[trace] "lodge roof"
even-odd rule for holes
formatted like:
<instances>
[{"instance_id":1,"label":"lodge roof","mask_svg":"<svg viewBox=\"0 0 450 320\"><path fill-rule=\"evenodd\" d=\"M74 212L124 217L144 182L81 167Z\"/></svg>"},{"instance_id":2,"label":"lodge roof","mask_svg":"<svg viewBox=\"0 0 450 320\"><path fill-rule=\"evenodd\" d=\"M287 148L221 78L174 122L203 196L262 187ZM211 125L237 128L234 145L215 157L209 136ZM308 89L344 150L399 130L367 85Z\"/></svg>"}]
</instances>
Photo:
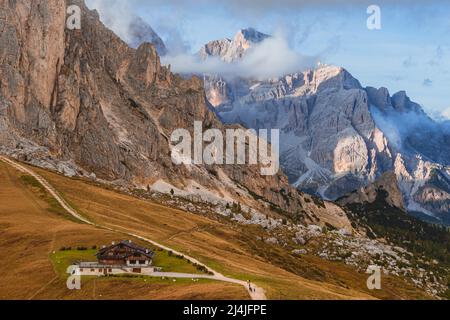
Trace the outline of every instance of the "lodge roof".
<instances>
[{"instance_id":1,"label":"lodge roof","mask_svg":"<svg viewBox=\"0 0 450 320\"><path fill-rule=\"evenodd\" d=\"M118 243L114 243L111 245L107 247L100 249L96 255L99 258L104 257L106 253L117 248L127 248L132 249L128 252L121 254L117 254L109 258L118 259L124 259L137 253L138 253L147 257L151 259L154 257L154 252L151 250L144 247L139 246L133 243L129 240L123 240Z\"/></svg>"}]
</instances>

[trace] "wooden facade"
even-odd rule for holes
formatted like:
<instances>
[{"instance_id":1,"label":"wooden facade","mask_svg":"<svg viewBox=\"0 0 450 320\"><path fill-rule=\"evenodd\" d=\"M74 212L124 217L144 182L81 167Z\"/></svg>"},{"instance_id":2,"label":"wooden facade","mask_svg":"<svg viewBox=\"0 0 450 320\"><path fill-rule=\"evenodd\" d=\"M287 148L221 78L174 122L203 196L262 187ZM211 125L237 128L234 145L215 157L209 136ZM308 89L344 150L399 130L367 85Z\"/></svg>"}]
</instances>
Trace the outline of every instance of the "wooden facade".
<instances>
[{"instance_id":1,"label":"wooden facade","mask_svg":"<svg viewBox=\"0 0 450 320\"><path fill-rule=\"evenodd\" d=\"M152 265L152 260L154 256L154 252L149 249L141 247L135 244L130 241L122 241L116 244L114 242L111 246L105 247L99 250L97 254L98 263L102 265L117 266L121 266L144 267Z\"/></svg>"}]
</instances>

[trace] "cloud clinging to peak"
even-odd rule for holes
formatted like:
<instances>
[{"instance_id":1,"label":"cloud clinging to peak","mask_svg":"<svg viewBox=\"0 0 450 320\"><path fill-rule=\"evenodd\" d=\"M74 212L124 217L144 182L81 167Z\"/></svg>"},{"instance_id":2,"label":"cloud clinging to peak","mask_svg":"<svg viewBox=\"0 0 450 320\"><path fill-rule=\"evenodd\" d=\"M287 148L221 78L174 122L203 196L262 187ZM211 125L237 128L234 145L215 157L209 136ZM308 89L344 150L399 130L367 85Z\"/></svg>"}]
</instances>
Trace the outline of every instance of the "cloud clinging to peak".
<instances>
[{"instance_id":1,"label":"cloud clinging to peak","mask_svg":"<svg viewBox=\"0 0 450 320\"><path fill-rule=\"evenodd\" d=\"M174 72L185 74L218 74L224 77L248 77L264 79L282 76L291 73L301 71L307 68L313 67L317 62L318 58L304 56L290 48L288 42L280 33L269 38L249 49L241 60L231 63L227 63L216 57L210 57L203 62L198 55L183 54L165 57L161 60L165 64L170 64Z\"/></svg>"}]
</instances>

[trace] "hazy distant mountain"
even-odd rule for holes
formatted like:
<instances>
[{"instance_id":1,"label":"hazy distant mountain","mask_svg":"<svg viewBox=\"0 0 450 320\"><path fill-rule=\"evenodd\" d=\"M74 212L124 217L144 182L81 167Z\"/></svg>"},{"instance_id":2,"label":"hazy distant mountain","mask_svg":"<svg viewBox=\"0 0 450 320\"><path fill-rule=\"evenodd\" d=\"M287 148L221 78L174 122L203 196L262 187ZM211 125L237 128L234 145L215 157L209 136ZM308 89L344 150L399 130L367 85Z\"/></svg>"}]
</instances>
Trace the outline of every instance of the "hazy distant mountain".
<instances>
[{"instance_id":1,"label":"hazy distant mountain","mask_svg":"<svg viewBox=\"0 0 450 320\"><path fill-rule=\"evenodd\" d=\"M136 17L131 23L129 27L129 31L131 39L130 46L134 48L138 48L140 44L145 42L152 43L156 48L160 56L166 55L168 51L163 41L155 31L151 27L151 26L139 17Z\"/></svg>"}]
</instances>

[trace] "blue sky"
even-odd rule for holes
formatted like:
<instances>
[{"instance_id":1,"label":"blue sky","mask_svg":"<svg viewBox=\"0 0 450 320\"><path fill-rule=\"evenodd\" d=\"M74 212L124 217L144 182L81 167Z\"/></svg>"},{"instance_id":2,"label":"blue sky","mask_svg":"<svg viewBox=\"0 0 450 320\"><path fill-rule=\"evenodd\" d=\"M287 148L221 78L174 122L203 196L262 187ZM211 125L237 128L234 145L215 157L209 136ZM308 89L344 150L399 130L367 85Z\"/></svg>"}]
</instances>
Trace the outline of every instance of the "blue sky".
<instances>
[{"instance_id":1,"label":"blue sky","mask_svg":"<svg viewBox=\"0 0 450 320\"><path fill-rule=\"evenodd\" d=\"M450 115L450 4L446 1L400 1L374 0L370 1L360 0L341 1L335 0L280 0L276 1L264 0L229 0L225 2L210 0L185 1L179 0L129 0L87 0L90 5L104 1L109 4L121 2L120 15L127 14L127 10L144 18L170 46L184 49L189 52L196 52L202 44L215 39L230 38L241 28L251 27L269 34L282 31L294 50L305 55L319 55L322 62L342 66L351 72L364 86L387 87L392 94L400 90L405 90L412 99L421 104L429 113L440 112ZM366 26L367 15L366 10L369 4L378 4L381 9L382 29L369 31Z\"/></svg>"}]
</instances>

